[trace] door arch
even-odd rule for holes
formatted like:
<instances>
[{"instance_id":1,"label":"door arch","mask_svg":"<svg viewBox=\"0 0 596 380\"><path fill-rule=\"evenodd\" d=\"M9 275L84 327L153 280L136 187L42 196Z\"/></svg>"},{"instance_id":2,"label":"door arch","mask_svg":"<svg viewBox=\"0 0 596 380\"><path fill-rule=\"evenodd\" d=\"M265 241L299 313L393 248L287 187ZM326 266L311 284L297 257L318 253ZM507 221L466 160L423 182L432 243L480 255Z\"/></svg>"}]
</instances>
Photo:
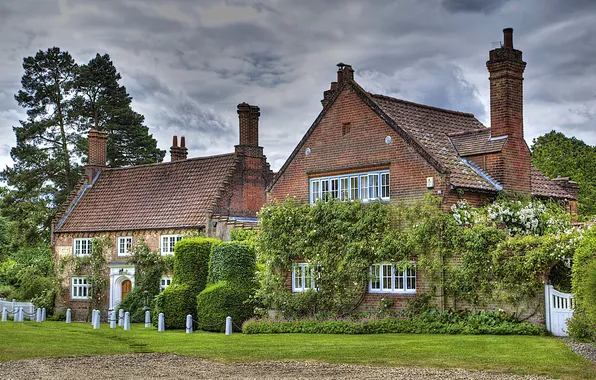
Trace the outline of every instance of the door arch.
<instances>
[{"instance_id":1,"label":"door arch","mask_svg":"<svg viewBox=\"0 0 596 380\"><path fill-rule=\"evenodd\" d=\"M126 296L126 295L130 293L132 289L132 285L131 281L127 279L128 280L124 280L121 285L121 296L120 300L123 300Z\"/></svg>"}]
</instances>

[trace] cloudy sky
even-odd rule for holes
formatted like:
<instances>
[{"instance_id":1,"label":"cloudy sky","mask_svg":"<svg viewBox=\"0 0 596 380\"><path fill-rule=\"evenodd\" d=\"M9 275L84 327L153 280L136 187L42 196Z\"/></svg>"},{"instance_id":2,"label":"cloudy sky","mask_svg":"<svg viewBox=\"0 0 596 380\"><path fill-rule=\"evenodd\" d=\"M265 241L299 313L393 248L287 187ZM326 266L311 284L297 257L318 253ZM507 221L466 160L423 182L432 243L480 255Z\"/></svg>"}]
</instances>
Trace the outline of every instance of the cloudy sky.
<instances>
[{"instance_id":1,"label":"cloudy sky","mask_svg":"<svg viewBox=\"0 0 596 380\"><path fill-rule=\"evenodd\" d=\"M527 141L554 129L579 138L592 145L596 143L596 0L370 0L366 1L314 0L171 0L167 1L147 0L1 0L0 5L0 168L11 164L10 149L15 143L12 127L26 116L13 97L20 87L23 58L53 46L69 51L78 63L85 63L97 53L110 55L134 101L132 108L146 116L146 122L162 149L169 149L172 135L185 135L190 157L230 152L238 140L236 105L244 101L261 107L260 141L275 171L281 166L320 111L322 94L336 76L336 64L341 61L354 66L357 82L369 91L445 108L474 113L479 120L488 125L488 75L485 65L489 51L502 37L503 27L514 27L514 47L523 51L527 66L525 74L525 126Z\"/></svg>"}]
</instances>

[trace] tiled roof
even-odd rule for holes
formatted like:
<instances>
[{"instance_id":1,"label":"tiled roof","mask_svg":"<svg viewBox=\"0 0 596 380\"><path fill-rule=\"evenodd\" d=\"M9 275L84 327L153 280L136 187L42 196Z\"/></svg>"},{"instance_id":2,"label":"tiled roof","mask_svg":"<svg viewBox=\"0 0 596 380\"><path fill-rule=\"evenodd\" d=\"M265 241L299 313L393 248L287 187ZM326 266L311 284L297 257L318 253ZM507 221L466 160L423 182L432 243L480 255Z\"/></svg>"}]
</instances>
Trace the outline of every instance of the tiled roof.
<instances>
[{"instance_id":1,"label":"tiled roof","mask_svg":"<svg viewBox=\"0 0 596 380\"><path fill-rule=\"evenodd\" d=\"M450 172L450 180L454 186L486 190L498 190L491 181L480 174L462 160L448 136L459 133L476 131L482 128L489 130L471 114L442 109L410 102L377 94L369 94L373 100L380 108L387 115L400 127L419 142L426 150L430 154Z\"/></svg>"},{"instance_id":2,"label":"tiled roof","mask_svg":"<svg viewBox=\"0 0 596 380\"><path fill-rule=\"evenodd\" d=\"M536 196L551 197L559 198L574 199L574 197L572 196L560 186L556 183L547 177L538 169L532 165L531 179L532 189L532 194Z\"/></svg>"},{"instance_id":3,"label":"tiled roof","mask_svg":"<svg viewBox=\"0 0 596 380\"><path fill-rule=\"evenodd\" d=\"M92 186L87 186L85 192L57 225L56 232L107 231L196 227L207 222L208 212L213 208L236 164L236 157L233 153L216 156L197 158L179 161L114 169L108 168L101 171Z\"/></svg>"},{"instance_id":4,"label":"tiled roof","mask_svg":"<svg viewBox=\"0 0 596 380\"><path fill-rule=\"evenodd\" d=\"M500 152L507 141L507 136L495 138L491 138L491 132L490 128L484 128L474 131L469 131L461 132L449 135L451 141L456 149L459 156L463 157L482 154Z\"/></svg>"}]
</instances>

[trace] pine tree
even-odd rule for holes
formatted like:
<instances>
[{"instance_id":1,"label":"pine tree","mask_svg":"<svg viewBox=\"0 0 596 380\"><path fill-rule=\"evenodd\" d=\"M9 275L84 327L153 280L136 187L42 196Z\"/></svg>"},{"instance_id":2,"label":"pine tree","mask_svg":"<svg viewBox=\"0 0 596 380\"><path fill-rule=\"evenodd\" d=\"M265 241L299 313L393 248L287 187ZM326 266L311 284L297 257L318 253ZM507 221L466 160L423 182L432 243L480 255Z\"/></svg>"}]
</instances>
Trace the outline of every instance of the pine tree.
<instances>
[{"instance_id":1,"label":"pine tree","mask_svg":"<svg viewBox=\"0 0 596 380\"><path fill-rule=\"evenodd\" d=\"M27 119L20 122L21 126L13 127L17 142L16 147L12 148L11 153L14 165L1 172L0 176L11 188L4 200L2 213L11 215L15 218L25 219L30 216L27 210L36 210L35 224L44 219L43 225L39 229L47 228L52 215L52 210L66 199L68 194L78 182L82 171L78 164L78 158L73 149L79 130L70 117L73 87L77 66L70 54L54 47L44 51L40 51L33 57L25 57L23 61L24 74L22 78L22 88L15 96L15 101L27 110ZM39 216L39 204L44 205L45 215Z\"/></svg>"},{"instance_id":2,"label":"pine tree","mask_svg":"<svg viewBox=\"0 0 596 380\"><path fill-rule=\"evenodd\" d=\"M98 54L87 65L83 65L79 68L77 78L74 85L77 91L77 95L73 103L77 113L78 121L82 128L87 130L91 129L104 130L108 132L107 158L109 167L116 167L161 162L166 152L157 148L157 142L148 132L148 127L144 125L144 117L132 110L131 105L132 100L125 88L117 82L122 78L114 66L108 54L102 56ZM78 144L82 154L86 153L87 143L85 139Z\"/></svg>"}]
</instances>

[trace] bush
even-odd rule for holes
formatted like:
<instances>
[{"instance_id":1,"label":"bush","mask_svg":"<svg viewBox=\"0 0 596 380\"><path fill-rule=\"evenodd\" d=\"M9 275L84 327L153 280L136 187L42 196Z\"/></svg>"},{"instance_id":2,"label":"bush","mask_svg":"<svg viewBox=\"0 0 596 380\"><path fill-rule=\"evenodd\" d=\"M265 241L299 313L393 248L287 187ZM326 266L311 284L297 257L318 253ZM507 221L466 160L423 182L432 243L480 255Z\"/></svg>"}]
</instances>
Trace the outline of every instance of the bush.
<instances>
[{"instance_id":1,"label":"bush","mask_svg":"<svg viewBox=\"0 0 596 380\"><path fill-rule=\"evenodd\" d=\"M444 334L480 334L503 335L546 335L546 331L543 327L524 322L520 322L503 313L493 312L444 312L428 311L418 316L409 317L404 313L370 314L344 318L332 317L322 318L284 319L250 319L244 323L242 331L247 334L270 333L352 334L401 333Z\"/></svg>"},{"instance_id":2,"label":"bush","mask_svg":"<svg viewBox=\"0 0 596 380\"><path fill-rule=\"evenodd\" d=\"M227 316L231 317L234 324L240 326L242 322L254 315L254 307L252 303L249 299L252 293L252 289L240 287L230 283L224 282L220 282L216 284L210 285L197 296L197 316L198 328L203 330L221 332L225 331L225 320ZM239 331L237 327L233 327L235 331Z\"/></svg>"},{"instance_id":3,"label":"bush","mask_svg":"<svg viewBox=\"0 0 596 380\"><path fill-rule=\"evenodd\" d=\"M196 320L196 295L195 288L187 284L179 284L173 283L155 298L155 305L152 318L154 325L157 325L159 313L164 313L166 328L173 329L185 329L186 317L190 313Z\"/></svg>"},{"instance_id":4,"label":"bush","mask_svg":"<svg viewBox=\"0 0 596 380\"><path fill-rule=\"evenodd\" d=\"M585 232L582 240L577 248L573 258L572 275L572 289L575 299L575 313L583 316L575 322L577 326L581 325L580 321L585 319L585 323L592 327L596 325L596 228L592 228ZM578 336L583 335L578 333Z\"/></svg>"},{"instance_id":5,"label":"bush","mask_svg":"<svg viewBox=\"0 0 596 380\"><path fill-rule=\"evenodd\" d=\"M136 323L143 323L145 320L145 309L146 297L144 292L140 287L136 287L120 302L116 311L117 316L120 309L121 309L130 313L131 322ZM155 296L148 294L147 293L147 297L149 297L149 304L147 305L150 309L154 309L155 305Z\"/></svg>"},{"instance_id":6,"label":"bush","mask_svg":"<svg viewBox=\"0 0 596 380\"><path fill-rule=\"evenodd\" d=\"M244 284L253 287L256 260L255 250L245 243L237 242L228 242L213 246L211 251L209 265L209 280L212 284L224 281Z\"/></svg>"},{"instance_id":7,"label":"bush","mask_svg":"<svg viewBox=\"0 0 596 380\"><path fill-rule=\"evenodd\" d=\"M589 318L582 312L574 312L573 316L567 320L568 335L572 338L577 341L583 342L596 341L596 326L590 322Z\"/></svg>"},{"instance_id":8,"label":"bush","mask_svg":"<svg viewBox=\"0 0 596 380\"><path fill-rule=\"evenodd\" d=\"M174 261L173 280L173 284L184 284L193 287L195 291L194 299L198 293L204 289L207 281L210 253L213 246L219 244L221 240L209 238L188 238L178 242L175 247Z\"/></svg>"},{"instance_id":9,"label":"bush","mask_svg":"<svg viewBox=\"0 0 596 380\"><path fill-rule=\"evenodd\" d=\"M7 300L11 300L14 298L15 290L12 286L8 285L0 285L0 298L4 298Z\"/></svg>"}]
</instances>

